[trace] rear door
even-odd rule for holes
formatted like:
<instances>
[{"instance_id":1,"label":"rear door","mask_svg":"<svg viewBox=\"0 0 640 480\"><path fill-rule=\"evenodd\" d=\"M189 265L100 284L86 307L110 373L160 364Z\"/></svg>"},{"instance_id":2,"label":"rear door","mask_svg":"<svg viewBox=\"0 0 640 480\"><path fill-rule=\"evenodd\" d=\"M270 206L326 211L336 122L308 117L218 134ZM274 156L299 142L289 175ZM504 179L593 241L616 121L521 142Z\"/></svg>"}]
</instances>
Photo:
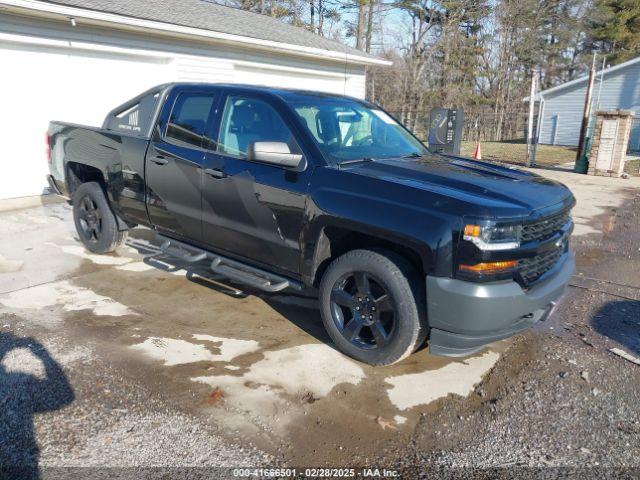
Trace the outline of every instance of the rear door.
<instances>
[{"instance_id":1,"label":"rear door","mask_svg":"<svg viewBox=\"0 0 640 480\"><path fill-rule=\"evenodd\" d=\"M186 86L176 88L170 93L153 135L146 157L147 207L151 223L158 231L172 235L198 241L202 239L201 191L206 139L205 134L220 96L216 90L204 87Z\"/></svg>"}]
</instances>

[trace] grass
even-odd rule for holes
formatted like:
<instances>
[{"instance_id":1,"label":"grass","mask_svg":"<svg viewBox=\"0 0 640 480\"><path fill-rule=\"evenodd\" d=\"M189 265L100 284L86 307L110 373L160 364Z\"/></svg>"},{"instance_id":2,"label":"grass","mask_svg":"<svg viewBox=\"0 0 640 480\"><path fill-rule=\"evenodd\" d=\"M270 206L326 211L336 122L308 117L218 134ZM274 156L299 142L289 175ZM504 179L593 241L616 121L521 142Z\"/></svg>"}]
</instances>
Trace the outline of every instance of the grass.
<instances>
[{"instance_id":1,"label":"grass","mask_svg":"<svg viewBox=\"0 0 640 480\"><path fill-rule=\"evenodd\" d=\"M630 160L628 156L624 166L624 170L627 174L635 176L639 176L640 174L640 157L638 157L631 159Z\"/></svg>"},{"instance_id":2,"label":"grass","mask_svg":"<svg viewBox=\"0 0 640 480\"><path fill-rule=\"evenodd\" d=\"M506 142L481 142L482 159L491 160L522 165L526 164L527 154L527 143L513 142L504 141ZM572 147L545 145L538 145L536 153L536 164L546 166L557 166L575 161L576 152L576 148ZM476 146L476 142L462 142L461 147L461 156L473 157Z\"/></svg>"}]
</instances>

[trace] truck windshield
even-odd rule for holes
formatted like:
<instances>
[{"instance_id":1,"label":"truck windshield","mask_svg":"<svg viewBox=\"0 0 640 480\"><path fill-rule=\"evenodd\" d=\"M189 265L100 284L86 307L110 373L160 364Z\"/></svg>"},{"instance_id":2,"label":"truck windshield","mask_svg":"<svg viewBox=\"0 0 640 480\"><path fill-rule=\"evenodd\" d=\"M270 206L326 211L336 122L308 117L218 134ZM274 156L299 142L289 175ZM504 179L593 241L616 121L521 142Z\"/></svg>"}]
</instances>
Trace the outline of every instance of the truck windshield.
<instances>
[{"instance_id":1,"label":"truck windshield","mask_svg":"<svg viewBox=\"0 0 640 480\"><path fill-rule=\"evenodd\" d=\"M336 164L351 160L419 156L427 153L425 146L409 133L395 120L380 109L372 108L355 100L336 98L308 97L308 101L294 101L291 105L329 162Z\"/></svg>"}]
</instances>

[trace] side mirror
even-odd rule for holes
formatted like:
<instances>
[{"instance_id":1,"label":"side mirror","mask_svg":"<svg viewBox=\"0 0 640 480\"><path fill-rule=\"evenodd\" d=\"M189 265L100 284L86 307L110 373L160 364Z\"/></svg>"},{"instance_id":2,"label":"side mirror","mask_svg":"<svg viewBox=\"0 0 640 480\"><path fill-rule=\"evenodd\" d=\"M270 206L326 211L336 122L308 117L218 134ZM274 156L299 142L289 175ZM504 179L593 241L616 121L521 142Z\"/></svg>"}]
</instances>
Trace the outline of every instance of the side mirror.
<instances>
[{"instance_id":1,"label":"side mirror","mask_svg":"<svg viewBox=\"0 0 640 480\"><path fill-rule=\"evenodd\" d=\"M247 150L247 160L255 161L282 166L288 168L295 168L300 166L303 158L302 154L292 154L287 143L281 142L263 142L259 141L250 143Z\"/></svg>"}]
</instances>

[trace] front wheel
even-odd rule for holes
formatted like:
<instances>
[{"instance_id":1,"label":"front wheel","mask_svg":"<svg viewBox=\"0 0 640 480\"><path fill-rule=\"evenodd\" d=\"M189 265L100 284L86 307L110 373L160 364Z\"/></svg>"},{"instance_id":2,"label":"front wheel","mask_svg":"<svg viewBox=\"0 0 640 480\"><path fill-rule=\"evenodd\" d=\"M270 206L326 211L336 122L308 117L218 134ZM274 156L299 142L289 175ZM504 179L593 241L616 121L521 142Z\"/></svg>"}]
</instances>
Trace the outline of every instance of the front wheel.
<instances>
[{"instance_id":1,"label":"front wheel","mask_svg":"<svg viewBox=\"0 0 640 480\"><path fill-rule=\"evenodd\" d=\"M115 251L123 242L127 235L127 231L119 231L117 220L110 207L103 191L99 184L95 182L88 182L80 185L75 191L72 197L74 221L80 239L88 250L95 253L106 253Z\"/></svg>"},{"instance_id":2,"label":"front wheel","mask_svg":"<svg viewBox=\"0 0 640 480\"><path fill-rule=\"evenodd\" d=\"M353 250L334 260L323 275L320 286L320 303L322 320L329 335L342 352L356 359L372 365L389 365L400 361L412 353L425 339L427 330L422 319L420 304L418 299L422 298L419 291L412 288L413 273L404 260L390 253L367 250Z\"/></svg>"}]
</instances>

